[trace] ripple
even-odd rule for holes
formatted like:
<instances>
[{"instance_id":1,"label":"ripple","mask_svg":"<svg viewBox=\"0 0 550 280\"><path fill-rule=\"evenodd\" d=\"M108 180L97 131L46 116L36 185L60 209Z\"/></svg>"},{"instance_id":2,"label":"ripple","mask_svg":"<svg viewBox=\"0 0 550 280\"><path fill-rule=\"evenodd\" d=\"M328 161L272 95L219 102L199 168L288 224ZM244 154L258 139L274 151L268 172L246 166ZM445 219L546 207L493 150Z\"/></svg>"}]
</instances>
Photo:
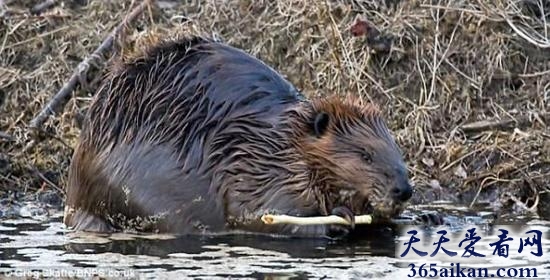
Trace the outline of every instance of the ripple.
<instances>
[{"instance_id":1,"label":"ripple","mask_svg":"<svg viewBox=\"0 0 550 280\"><path fill-rule=\"evenodd\" d=\"M59 218L44 222L26 219L2 221L0 227L0 272L5 274L32 270L41 272L43 276L58 273L87 275L93 273L116 279L128 276L144 279L166 279L194 277L213 279L241 278L248 279L268 278L275 279L303 278L328 279L359 279L372 278L381 279L410 278L409 264L435 263L438 268L450 268L452 263L458 261L469 267L496 269L502 267L514 268L529 267L537 268L540 275L548 274L549 261L545 258L539 258L525 253L519 254L516 247L507 259L494 257L477 259L446 258L442 257L432 258L412 257L405 259L397 259L393 257L400 249L394 242L402 243L408 240L408 236L397 237L391 234L371 234L363 239L347 242L332 242L324 240L290 239L276 239L254 236L180 237L158 234L134 234L130 233L100 234L74 232L67 230ZM550 255L549 224L543 221L531 221L528 227L546 232L543 242L545 256ZM491 236L479 241L475 250L488 255L492 253L489 243L496 241L496 236ZM452 238L447 248L458 249L459 239ZM428 235L433 238L439 236L432 230ZM479 234L489 232L487 228Z\"/></svg>"}]
</instances>

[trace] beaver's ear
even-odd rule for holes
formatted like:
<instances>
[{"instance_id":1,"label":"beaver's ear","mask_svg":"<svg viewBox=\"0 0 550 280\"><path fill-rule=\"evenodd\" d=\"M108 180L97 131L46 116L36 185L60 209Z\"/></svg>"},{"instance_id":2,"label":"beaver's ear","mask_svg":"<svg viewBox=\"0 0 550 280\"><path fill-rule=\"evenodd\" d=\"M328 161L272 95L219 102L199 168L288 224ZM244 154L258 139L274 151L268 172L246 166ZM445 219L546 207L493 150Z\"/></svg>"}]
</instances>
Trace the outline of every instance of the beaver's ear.
<instances>
[{"instance_id":1,"label":"beaver's ear","mask_svg":"<svg viewBox=\"0 0 550 280\"><path fill-rule=\"evenodd\" d=\"M320 137L324 134L328 127L329 123L329 116L327 113L323 112L317 112L314 119L313 124L313 130L315 134L316 137Z\"/></svg>"}]
</instances>

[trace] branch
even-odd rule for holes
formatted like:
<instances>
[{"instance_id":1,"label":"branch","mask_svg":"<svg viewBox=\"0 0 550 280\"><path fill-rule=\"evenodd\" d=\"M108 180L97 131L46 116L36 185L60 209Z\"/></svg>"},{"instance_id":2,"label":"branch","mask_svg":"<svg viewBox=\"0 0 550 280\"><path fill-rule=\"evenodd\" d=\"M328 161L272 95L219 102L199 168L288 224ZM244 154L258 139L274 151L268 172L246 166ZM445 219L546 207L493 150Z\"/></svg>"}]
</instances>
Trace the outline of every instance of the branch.
<instances>
[{"instance_id":1,"label":"branch","mask_svg":"<svg viewBox=\"0 0 550 280\"><path fill-rule=\"evenodd\" d=\"M519 126L523 126L530 125L534 121L528 116L521 116L514 119L509 118L498 121L481 121L465 124L460 128L466 133L473 133L491 130L503 130L512 129ZM541 119L546 121L550 120L550 113L544 113L537 116Z\"/></svg>"},{"instance_id":2,"label":"branch","mask_svg":"<svg viewBox=\"0 0 550 280\"><path fill-rule=\"evenodd\" d=\"M127 25L141 14L147 6L151 4L153 0L144 0L141 4L135 7L126 17L111 33L94 52L78 65L75 71L66 84L60 89L40 112L30 123L30 128L40 128L50 115L59 113L70 99L71 94L81 77L86 74L91 64L98 62L100 57L111 48L115 39L127 26Z\"/></svg>"},{"instance_id":3,"label":"branch","mask_svg":"<svg viewBox=\"0 0 550 280\"><path fill-rule=\"evenodd\" d=\"M261 220L266 224L270 225L275 224L289 224L304 225L327 224L339 224L350 225L345 219L335 215L328 216L306 217L300 217L284 215L274 215L266 214L261 217ZM372 215L361 215L359 216L355 216L355 224L368 224L372 223Z\"/></svg>"}]
</instances>

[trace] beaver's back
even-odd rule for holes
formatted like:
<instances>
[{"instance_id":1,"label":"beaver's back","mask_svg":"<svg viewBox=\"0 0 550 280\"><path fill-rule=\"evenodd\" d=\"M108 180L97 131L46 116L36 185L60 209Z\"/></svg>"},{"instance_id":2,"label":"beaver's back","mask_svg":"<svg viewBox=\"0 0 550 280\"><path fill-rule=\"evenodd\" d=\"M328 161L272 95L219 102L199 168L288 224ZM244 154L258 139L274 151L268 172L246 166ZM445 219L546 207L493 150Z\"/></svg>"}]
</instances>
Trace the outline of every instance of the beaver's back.
<instances>
[{"instance_id":1,"label":"beaver's back","mask_svg":"<svg viewBox=\"0 0 550 280\"><path fill-rule=\"evenodd\" d=\"M68 225L82 230L114 226L119 228L117 213L128 218L151 215L166 211L181 218L179 224L163 225L168 230L194 223L193 217L202 216L202 221L223 224L223 204L213 207L212 180L210 170L236 151L230 147L243 141L253 141L270 137L259 135L254 129L263 128L267 131L280 123L279 116L290 106L303 98L292 85L264 63L240 50L223 44L200 38L192 38L163 43L151 49L141 57L119 65L108 75L90 107L71 166L67 196L67 206L74 211L65 218Z\"/></svg>"},{"instance_id":2,"label":"beaver's back","mask_svg":"<svg viewBox=\"0 0 550 280\"><path fill-rule=\"evenodd\" d=\"M150 49L144 56L123 64L116 68L97 94L96 100L89 111L90 120L88 130L103 136L94 138L96 147L115 144L121 141L140 140L160 142L177 140L182 153L187 152L189 144L198 137L197 133L224 127L224 122L229 123L235 119L240 119L273 121L272 116L302 97L293 86L272 69L257 59L236 48L201 38L195 37L190 39L170 41Z\"/></svg>"}]
</instances>

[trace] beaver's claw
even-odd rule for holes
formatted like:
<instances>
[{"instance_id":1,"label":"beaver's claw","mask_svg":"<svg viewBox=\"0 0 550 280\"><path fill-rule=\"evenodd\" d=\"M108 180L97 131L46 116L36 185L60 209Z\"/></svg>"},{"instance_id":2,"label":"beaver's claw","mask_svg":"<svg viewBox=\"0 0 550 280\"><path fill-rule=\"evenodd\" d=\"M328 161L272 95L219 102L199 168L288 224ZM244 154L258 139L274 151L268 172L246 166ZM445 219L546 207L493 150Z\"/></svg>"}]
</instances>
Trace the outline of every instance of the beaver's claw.
<instances>
[{"instance_id":1,"label":"beaver's claw","mask_svg":"<svg viewBox=\"0 0 550 280\"><path fill-rule=\"evenodd\" d=\"M343 218L344 219L349 222L350 225L349 225L351 229L354 229L355 225L355 216L354 214L348 207L344 206L334 208L331 212L332 214Z\"/></svg>"},{"instance_id":2,"label":"beaver's claw","mask_svg":"<svg viewBox=\"0 0 550 280\"><path fill-rule=\"evenodd\" d=\"M349 235L350 231L349 227L345 225L335 224L331 224L326 227L327 230L326 235L329 239L336 240L340 240L345 238Z\"/></svg>"},{"instance_id":3,"label":"beaver's claw","mask_svg":"<svg viewBox=\"0 0 550 280\"><path fill-rule=\"evenodd\" d=\"M425 213L418 216L414 219L415 223L424 225L429 226L438 226L443 225L446 223L443 215L439 213Z\"/></svg>"}]
</instances>

